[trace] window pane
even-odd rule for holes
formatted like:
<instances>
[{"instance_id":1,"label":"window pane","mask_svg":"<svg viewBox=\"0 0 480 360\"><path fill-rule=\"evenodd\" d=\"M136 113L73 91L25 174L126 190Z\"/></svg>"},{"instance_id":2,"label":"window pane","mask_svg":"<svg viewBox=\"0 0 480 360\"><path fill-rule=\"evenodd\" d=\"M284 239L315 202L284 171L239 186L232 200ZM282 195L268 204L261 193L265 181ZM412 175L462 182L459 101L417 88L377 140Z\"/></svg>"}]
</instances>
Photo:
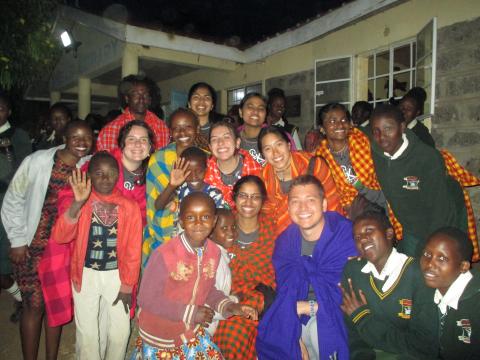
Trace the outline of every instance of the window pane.
<instances>
[{"instance_id":1,"label":"window pane","mask_svg":"<svg viewBox=\"0 0 480 360\"><path fill-rule=\"evenodd\" d=\"M252 85L246 87L246 91L245 94L251 93L254 92L261 93L262 91L262 84L260 83Z\"/></svg>"},{"instance_id":2,"label":"window pane","mask_svg":"<svg viewBox=\"0 0 480 360\"><path fill-rule=\"evenodd\" d=\"M424 87L425 88L430 86L431 84L431 79L432 73L431 66L423 66L421 67L417 67L416 71L417 75L416 82L416 86Z\"/></svg>"},{"instance_id":3,"label":"window pane","mask_svg":"<svg viewBox=\"0 0 480 360\"><path fill-rule=\"evenodd\" d=\"M342 58L340 59L336 59L330 60L320 61L316 63L316 82L350 78L350 58Z\"/></svg>"},{"instance_id":4,"label":"window pane","mask_svg":"<svg viewBox=\"0 0 480 360\"><path fill-rule=\"evenodd\" d=\"M416 61L416 44L417 43L413 42L412 47L412 64L414 65L412 65L414 68Z\"/></svg>"},{"instance_id":5,"label":"window pane","mask_svg":"<svg viewBox=\"0 0 480 360\"><path fill-rule=\"evenodd\" d=\"M374 89L374 80L369 80L368 83L368 101L372 101L374 97L375 92Z\"/></svg>"},{"instance_id":6,"label":"window pane","mask_svg":"<svg viewBox=\"0 0 480 360\"><path fill-rule=\"evenodd\" d=\"M387 99L389 98L388 94L389 86L388 76L384 76L384 77L377 78L375 81L376 85L376 92L373 99L378 100L383 99Z\"/></svg>"},{"instance_id":7,"label":"window pane","mask_svg":"<svg viewBox=\"0 0 480 360\"><path fill-rule=\"evenodd\" d=\"M395 97L399 97L405 95L407 91L411 88L410 79L410 72L403 72L405 73L396 74L394 75L393 92L393 96Z\"/></svg>"},{"instance_id":8,"label":"window pane","mask_svg":"<svg viewBox=\"0 0 480 360\"><path fill-rule=\"evenodd\" d=\"M411 67L410 60L410 44L403 46L394 49L394 66L393 70L395 71L399 71L408 69Z\"/></svg>"},{"instance_id":9,"label":"window pane","mask_svg":"<svg viewBox=\"0 0 480 360\"><path fill-rule=\"evenodd\" d=\"M389 51L384 51L386 52L378 53L376 56L376 74L374 75L379 75L388 74L389 72Z\"/></svg>"},{"instance_id":10,"label":"window pane","mask_svg":"<svg viewBox=\"0 0 480 360\"><path fill-rule=\"evenodd\" d=\"M372 55L368 57L368 77L373 77L374 75L374 55Z\"/></svg>"},{"instance_id":11,"label":"window pane","mask_svg":"<svg viewBox=\"0 0 480 360\"><path fill-rule=\"evenodd\" d=\"M325 83L316 85L316 104L326 103L333 102L348 102L350 99L350 81L341 81L339 82Z\"/></svg>"},{"instance_id":12,"label":"window pane","mask_svg":"<svg viewBox=\"0 0 480 360\"><path fill-rule=\"evenodd\" d=\"M433 36L433 27L430 22L417 36L417 45L418 59L422 59L424 56L428 55L432 52Z\"/></svg>"}]
</instances>

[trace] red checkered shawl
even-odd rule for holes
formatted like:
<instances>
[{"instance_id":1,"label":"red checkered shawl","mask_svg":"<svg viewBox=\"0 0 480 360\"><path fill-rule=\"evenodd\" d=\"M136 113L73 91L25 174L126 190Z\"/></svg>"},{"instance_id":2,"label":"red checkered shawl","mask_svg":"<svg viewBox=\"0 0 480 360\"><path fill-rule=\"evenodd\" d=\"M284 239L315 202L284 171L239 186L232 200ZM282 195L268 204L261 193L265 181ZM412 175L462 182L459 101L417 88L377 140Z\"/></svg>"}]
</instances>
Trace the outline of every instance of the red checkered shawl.
<instances>
[{"instance_id":1,"label":"red checkered shawl","mask_svg":"<svg viewBox=\"0 0 480 360\"><path fill-rule=\"evenodd\" d=\"M96 147L97 151L104 150L110 151L118 147L118 139L119 133L122 127L129 122L135 119L134 115L126 108L124 113L120 115L115 119L104 127L103 127L98 136ZM169 130L164 121L158 118L154 113L147 111L145 116L144 121L151 129L155 135L154 140L154 146L155 150L162 148L168 144L170 136Z\"/></svg>"},{"instance_id":2,"label":"red checkered shawl","mask_svg":"<svg viewBox=\"0 0 480 360\"><path fill-rule=\"evenodd\" d=\"M228 185L224 184L222 180L220 171L218 167L217 160L214 156L211 156L207 163L207 170L205 176L205 182L215 187L221 191L225 200L231 208L234 208L234 203L233 199L232 194L233 185ZM238 151L239 154L243 155L243 166L241 176L251 175L255 175L259 176L262 167L259 163L252 158L248 152L240 148Z\"/></svg>"},{"instance_id":3,"label":"red checkered shawl","mask_svg":"<svg viewBox=\"0 0 480 360\"><path fill-rule=\"evenodd\" d=\"M258 221L260 225L258 239L252 244L244 249L235 244L229 251L233 257L229 265L232 273L232 294L243 292L243 299L241 303L254 307L259 313L263 310L264 304L263 294L254 289L260 282L275 289L275 274L272 263L272 256L276 237L272 216L260 216ZM214 342L219 346L225 359L238 359L240 353L243 360L256 360L255 342L258 322L236 316L225 320L220 321L214 337Z\"/></svg>"}]
</instances>

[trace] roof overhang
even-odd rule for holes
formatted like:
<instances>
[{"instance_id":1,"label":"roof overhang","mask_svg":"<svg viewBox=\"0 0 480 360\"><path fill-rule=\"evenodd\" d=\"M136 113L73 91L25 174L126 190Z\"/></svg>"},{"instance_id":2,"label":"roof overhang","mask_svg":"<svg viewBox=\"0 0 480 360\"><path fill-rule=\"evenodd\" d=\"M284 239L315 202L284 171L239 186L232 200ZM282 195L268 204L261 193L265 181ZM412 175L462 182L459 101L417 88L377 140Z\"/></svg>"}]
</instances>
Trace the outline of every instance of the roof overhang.
<instances>
[{"instance_id":1,"label":"roof overhang","mask_svg":"<svg viewBox=\"0 0 480 360\"><path fill-rule=\"evenodd\" d=\"M274 54L319 38L364 18L406 1L407 0L359 0L349 3L295 29L287 31L272 38L259 43L243 51L236 48L165 32L119 23L115 21L87 13L77 9L61 5L60 15L78 23L91 28L122 41L129 43L197 54L240 63L249 63L261 60Z\"/></svg>"}]
</instances>

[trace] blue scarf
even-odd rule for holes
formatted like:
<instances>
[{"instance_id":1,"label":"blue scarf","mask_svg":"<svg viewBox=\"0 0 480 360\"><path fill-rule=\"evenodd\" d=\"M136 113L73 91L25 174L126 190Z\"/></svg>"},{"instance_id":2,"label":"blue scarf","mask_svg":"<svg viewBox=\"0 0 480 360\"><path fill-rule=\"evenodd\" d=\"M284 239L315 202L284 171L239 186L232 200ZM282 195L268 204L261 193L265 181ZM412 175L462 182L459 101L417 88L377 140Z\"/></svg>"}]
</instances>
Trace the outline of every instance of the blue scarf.
<instances>
[{"instance_id":1,"label":"blue scarf","mask_svg":"<svg viewBox=\"0 0 480 360\"><path fill-rule=\"evenodd\" d=\"M302 324L306 324L310 318L306 315L298 316L296 312L296 302L307 299L309 284L313 287L318 304L317 321L320 359L328 359L336 353L336 359L349 359L347 334L340 306L342 299L341 292L338 286L345 265L349 257L358 255L353 239L351 222L335 212L324 212L325 225L319 240L316 245L312 256L301 256L301 243L302 237L299 226L292 224L277 238L272 260L276 272L277 294L275 301L266 313L259 324L256 345L257 355L260 360L287 358L292 359L301 359L301 352L299 342L302 330Z\"/></svg>"}]
</instances>

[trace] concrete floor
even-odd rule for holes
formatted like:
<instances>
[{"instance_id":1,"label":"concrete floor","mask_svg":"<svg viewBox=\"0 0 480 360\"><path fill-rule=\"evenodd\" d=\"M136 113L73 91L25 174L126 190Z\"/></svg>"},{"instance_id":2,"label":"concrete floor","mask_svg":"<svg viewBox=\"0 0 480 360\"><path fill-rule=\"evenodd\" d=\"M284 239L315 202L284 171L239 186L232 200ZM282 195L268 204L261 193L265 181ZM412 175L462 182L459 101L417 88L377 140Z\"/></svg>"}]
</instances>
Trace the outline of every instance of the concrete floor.
<instances>
[{"instance_id":1,"label":"concrete floor","mask_svg":"<svg viewBox=\"0 0 480 360\"><path fill-rule=\"evenodd\" d=\"M11 296L4 291L0 292L0 360L14 360L22 358L21 351L21 346L18 323L14 324L9 321L9 318L13 311L13 300ZM75 326L73 322L64 327L60 346L58 360L71 360L75 359ZM42 336L40 346L38 360L45 360L44 340ZM127 354L131 354L136 337L137 337L135 329L134 332L130 338L130 342Z\"/></svg>"}]
</instances>

